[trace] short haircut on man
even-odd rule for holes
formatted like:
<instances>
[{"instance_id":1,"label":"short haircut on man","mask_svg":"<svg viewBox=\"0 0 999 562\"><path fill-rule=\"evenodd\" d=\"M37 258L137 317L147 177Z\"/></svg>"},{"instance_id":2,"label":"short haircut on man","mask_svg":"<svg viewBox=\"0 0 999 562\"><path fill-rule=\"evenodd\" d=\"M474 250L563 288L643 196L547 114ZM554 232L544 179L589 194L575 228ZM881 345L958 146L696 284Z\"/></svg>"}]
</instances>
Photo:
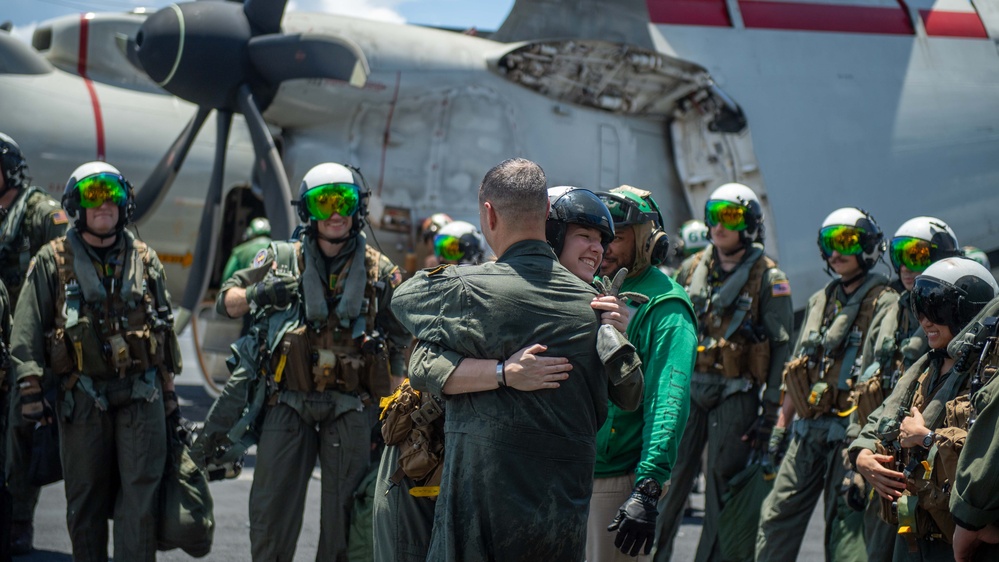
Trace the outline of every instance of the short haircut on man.
<instances>
[{"instance_id":1,"label":"short haircut on man","mask_svg":"<svg viewBox=\"0 0 999 562\"><path fill-rule=\"evenodd\" d=\"M499 214L507 216L519 216L532 219L544 219L548 201L546 176L542 168L534 162L521 158L514 158L503 161L487 172L479 188L479 204L489 201Z\"/></svg>"}]
</instances>

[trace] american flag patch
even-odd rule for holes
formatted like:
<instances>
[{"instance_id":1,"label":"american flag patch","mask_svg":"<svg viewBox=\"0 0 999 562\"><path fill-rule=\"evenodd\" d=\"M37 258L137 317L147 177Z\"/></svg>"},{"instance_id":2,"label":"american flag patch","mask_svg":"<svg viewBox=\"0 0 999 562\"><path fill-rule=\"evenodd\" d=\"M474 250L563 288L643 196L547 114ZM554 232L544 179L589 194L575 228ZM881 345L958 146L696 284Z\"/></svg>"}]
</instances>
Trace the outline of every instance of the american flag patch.
<instances>
[{"instance_id":1,"label":"american flag patch","mask_svg":"<svg viewBox=\"0 0 999 562\"><path fill-rule=\"evenodd\" d=\"M54 211L50 216L53 224L57 225L64 224L68 224L68 218L67 213L63 210Z\"/></svg>"},{"instance_id":2,"label":"american flag patch","mask_svg":"<svg viewBox=\"0 0 999 562\"><path fill-rule=\"evenodd\" d=\"M776 297L781 296L791 296L791 291L789 281L785 280L783 281L779 281L772 284L772 296Z\"/></svg>"}]
</instances>

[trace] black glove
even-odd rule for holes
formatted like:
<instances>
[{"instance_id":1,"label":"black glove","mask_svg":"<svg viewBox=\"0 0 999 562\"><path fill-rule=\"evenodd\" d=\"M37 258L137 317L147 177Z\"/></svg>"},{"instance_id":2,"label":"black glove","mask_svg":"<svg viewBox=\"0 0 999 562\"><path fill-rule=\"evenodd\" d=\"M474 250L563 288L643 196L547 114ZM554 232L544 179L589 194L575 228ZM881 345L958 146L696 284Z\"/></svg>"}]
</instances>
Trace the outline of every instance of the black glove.
<instances>
[{"instance_id":1,"label":"black glove","mask_svg":"<svg viewBox=\"0 0 999 562\"><path fill-rule=\"evenodd\" d=\"M260 307L272 306L276 308L282 308L286 307L296 300L299 285L297 277L287 274L270 274L263 280L251 286L246 289L246 298L248 303L253 303Z\"/></svg>"},{"instance_id":2,"label":"black glove","mask_svg":"<svg viewBox=\"0 0 999 562\"><path fill-rule=\"evenodd\" d=\"M645 555L650 554L654 542L658 513L657 504L661 491L660 485L652 478L645 478L638 483L627 500L622 504L616 517L608 527L608 531L618 531L614 545L624 553L633 557L638 556L641 551Z\"/></svg>"},{"instance_id":3,"label":"black glove","mask_svg":"<svg viewBox=\"0 0 999 562\"><path fill-rule=\"evenodd\" d=\"M21 409L21 414L25 421L33 423L42 422L46 417L46 409L40 382L38 376L29 376L19 382L19 401Z\"/></svg>"}]
</instances>

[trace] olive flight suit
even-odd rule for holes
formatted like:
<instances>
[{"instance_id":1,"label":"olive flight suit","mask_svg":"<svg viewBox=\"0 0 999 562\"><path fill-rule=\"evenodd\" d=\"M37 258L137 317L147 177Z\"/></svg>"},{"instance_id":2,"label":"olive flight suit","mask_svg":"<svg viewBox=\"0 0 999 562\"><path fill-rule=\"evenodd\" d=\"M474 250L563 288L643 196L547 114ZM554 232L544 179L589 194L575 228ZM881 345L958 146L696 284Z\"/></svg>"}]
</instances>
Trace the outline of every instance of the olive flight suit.
<instances>
[{"instance_id":1,"label":"olive flight suit","mask_svg":"<svg viewBox=\"0 0 999 562\"><path fill-rule=\"evenodd\" d=\"M676 280L687 289L699 317L700 349L691 383L691 408L671 482L659 515L659 533L655 558L657 562L670 560L674 542L704 449L708 449L704 522L696 557L699 562L719 559L718 535L725 532L718 523L729 481L747 466L753 443L741 440L760 415L761 407L770 424L776 421L780 398L781 373L789 355L793 316L790 286L786 276L764 253L763 245L757 243L748 247L742 260L730 273L721 271L713 245L683 261ZM753 523L757 524L756 514L745 514ZM761 389L766 388L761 403Z\"/></svg>"},{"instance_id":2,"label":"olive flight suit","mask_svg":"<svg viewBox=\"0 0 999 562\"><path fill-rule=\"evenodd\" d=\"M587 507L592 488L595 453L595 434L607 415L608 379L596 349L599 314L589 306L596 291L558 263L552 248L543 239L516 242L494 262L474 266L444 267L419 272L397 289L392 307L402 323L420 340L453 352L459 357L502 360L532 343L547 344L546 355L568 357L574 369L559 388L525 393L505 386L489 391L444 396L442 388L456 365L441 369L432 352L423 361L414 353L410 376L414 388L446 398L444 469L427 560L581 560L584 554ZM629 406L634 408L641 399L640 393Z\"/></svg>"},{"instance_id":3,"label":"olive flight suit","mask_svg":"<svg viewBox=\"0 0 999 562\"><path fill-rule=\"evenodd\" d=\"M267 323L277 344L271 355L262 355L259 370L266 373L272 392L264 412L249 503L251 551L254 561L292 561L301 528L308 484L318 457L322 473L321 523L317 560L340 560L346 557L351 496L368 470L371 426L364 406L377 402L379 394L388 394L390 373L401 373L404 368L403 352L411 337L393 317L389 307L394 288L402 280L397 266L367 244L362 233L346 243L337 256L326 258L309 234L299 243L275 243L258 254L250 268L238 271L221 287L216 309L225 315L224 294L231 287L249 287L277 270L300 277L299 290L289 310L254 310L254 323ZM281 254L294 253L289 260Z\"/></svg>"},{"instance_id":4,"label":"olive flight suit","mask_svg":"<svg viewBox=\"0 0 999 562\"><path fill-rule=\"evenodd\" d=\"M791 440L774 482L774 487L763 502L756 549L757 561L788 560L797 557L812 512L821 495L825 499L826 525L824 542L827 560L865 559L862 516L858 513L842 515L848 508L840 493L843 476L847 473L843 458L849 417L853 409L850 393L857 377L858 361L864 339L869 330L878 330L886 311L897 299L897 294L887 287L888 280L884 275L868 272L857 289L847 296L838 278L810 297L802 327L793 354L784 371L785 401L790 401L798 418L791 429Z\"/></svg>"},{"instance_id":5,"label":"olive flight suit","mask_svg":"<svg viewBox=\"0 0 999 562\"><path fill-rule=\"evenodd\" d=\"M161 380L181 370L179 347L172 329L172 318L163 269L155 253L128 231L122 231L109 248L96 249L86 243L75 228L43 247L32 261L15 315L11 349L19 381L31 376L50 378L59 390L54 413L58 422L67 507L67 520L75 561L107 561L108 519L114 519L114 555L119 560L154 560L157 546L157 519L160 483L167 458L167 439Z\"/></svg>"},{"instance_id":6,"label":"olive flight suit","mask_svg":"<svg viewBox=\"0 0 999 562\"><path fill-rule=\"evenodd\" d=\"M12 309L8 312L12 315L17 303L31 258L46 243L65 234L68 224L68 218L58 202L38 187L23 188L15 198L0 223L0 278L7 287ZM7 383L12 389L9 402L10 409L3 412L10 417L4 436L0 436L0 445L6 446L6 464L0 466L6 472L13 501L13 521L31 522L38 499L39 488L31 484L27 474L30 460L33 426L23 420L21 416L13 369L7 371Z\"/></svg>"}]
</instances>

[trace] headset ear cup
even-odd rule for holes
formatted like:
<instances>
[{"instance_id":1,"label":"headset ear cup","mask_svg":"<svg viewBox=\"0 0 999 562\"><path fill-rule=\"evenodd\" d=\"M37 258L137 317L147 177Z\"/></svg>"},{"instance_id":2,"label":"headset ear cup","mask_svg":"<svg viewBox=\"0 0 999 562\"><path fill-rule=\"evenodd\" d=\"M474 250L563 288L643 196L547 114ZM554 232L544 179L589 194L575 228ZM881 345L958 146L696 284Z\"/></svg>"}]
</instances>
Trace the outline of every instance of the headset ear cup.
<instances>
[{"instance_id":1,"label":"headset ear cup","mask_svg":"<svg viewBox=\"0 0 999 562\"><path fill-rule=\"evenodd\" d=\"M649 238L647 244L647 248L651 265L656 266L667 262L669 257L669 242L668 235L660 228L655 228Z\"/></svg>"}]
</instances>

